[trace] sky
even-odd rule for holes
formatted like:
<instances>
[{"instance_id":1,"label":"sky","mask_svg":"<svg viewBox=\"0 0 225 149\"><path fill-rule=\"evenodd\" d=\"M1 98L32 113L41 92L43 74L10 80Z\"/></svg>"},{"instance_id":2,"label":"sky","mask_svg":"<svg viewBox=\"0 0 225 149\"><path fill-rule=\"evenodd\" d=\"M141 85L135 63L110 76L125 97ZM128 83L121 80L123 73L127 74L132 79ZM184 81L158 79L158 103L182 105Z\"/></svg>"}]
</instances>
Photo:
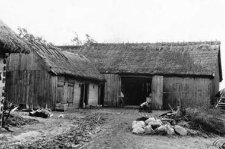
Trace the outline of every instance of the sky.
<instances>
[{"instance_id":1,"label":"sky","mask_svg":"<svg viewBox=\"0 0 225 149\"><path fill-rule=\"evenodd\" d=\"M71 40L75 37L76 32L81 40L85 40L85 35L88 34L97 42L125 42L134 43L148 42L152 43L157 42L172 42L195 41L212 41L216 40L221 41L222 68L225 70L225 1L223 0L0 0L1 7L0 10L0 19L3 21L16 32L18 27L26 28L29 32L36 36L40 36L56 45L66 45L71 44ZM225 80L220 84L220 89L225 88ZM225 79L225 71L223 71L223 78Z\"/></svg>"}]
</instances>

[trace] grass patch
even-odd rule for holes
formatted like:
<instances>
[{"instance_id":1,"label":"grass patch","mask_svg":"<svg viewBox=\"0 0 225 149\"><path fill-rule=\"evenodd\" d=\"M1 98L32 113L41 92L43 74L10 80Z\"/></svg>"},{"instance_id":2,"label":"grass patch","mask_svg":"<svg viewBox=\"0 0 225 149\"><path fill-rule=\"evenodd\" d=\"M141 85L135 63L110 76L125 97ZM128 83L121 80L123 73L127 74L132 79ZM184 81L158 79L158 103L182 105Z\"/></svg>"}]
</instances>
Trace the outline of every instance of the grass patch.
<instances>
[{"instance_id":1,"label":"grass patch","mask_svg":"<svg viewBox=\"0 0 225 149\"><path fill-rule=\"evenodd\" d=\"M222 116L222 113L217 109L213 109L195 108L187 108L186 111L186 116L187 118L190 122L192 128L195 129L202 131L208 134L213 133L219 135L225 135L225 121Z\"/></svg>"}]
</instances>

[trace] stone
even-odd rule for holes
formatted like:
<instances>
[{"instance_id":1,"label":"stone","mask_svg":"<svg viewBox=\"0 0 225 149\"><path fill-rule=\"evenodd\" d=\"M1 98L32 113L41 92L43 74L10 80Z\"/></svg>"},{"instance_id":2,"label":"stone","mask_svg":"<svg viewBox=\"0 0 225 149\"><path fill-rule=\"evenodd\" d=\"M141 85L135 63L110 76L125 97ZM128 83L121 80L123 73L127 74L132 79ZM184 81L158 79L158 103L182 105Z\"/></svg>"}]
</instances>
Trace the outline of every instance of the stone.
<instances>
[{"instance_id":1,"label":"stone","mask_svg":"<svg viewBox=\"0 0 225 149\"><path fill-rule=\"evenodd\" d=\"M174 129L168 124L165 125L166 131L166 133L169 135L174 135L175 133Z\"/></svg>"},{"instance_id":2,"label":"stone","mask_svg":"<svg viewBox=\"0 0 225 149\"><path fill-rule=\"evenodd\" d=\"M132 123L132 129L133 127L138 121L134 120Z\"/></svg>"},{"instance_id":3,"label":"stone","mask_svg":"<svg viewBox=\"0 0 225 149\"><path fill-rule=\"evenodd\" d=\"M181 121L176 124L186 128L190 128L190 126L188 122L184 121Z\"/></svg>"},{"instance_id":4,"label":"stone","mask_svg":"<svg viewBox=\"0 0 225 149\"><path fill-rule=\"evenodd\" d=\"M137 121L135 124L135 121L133 126L132 124L132 129L136 128L137 127L143 128L145 126L145 122L143 121Z\"/></svg>"},{"instance_id":5,"label":"stone","mask_svg":"<svg viewBox=\"0 0 225 149\"><path fill-rule=\"evenodd\" d=\"M133 129L132 133L137 134L142 134L146 131L144 129L140 127L137 127Z\"/></svg>"},{"instance_id":6,"label":"stone","mask_svg":"<svg viewBox=\"0 0 225 149\"><path fill-rule=\"evenodd\" d=\"M163 125L159 126L159 127L155 129L157 134L164 135L166 134L166 129L165 125Z\"/></svg>"},{"instance_id":7,"label":"stone","mask_svg":"<svg viewBox=\"0 0 225 149\"><path fill-rule=\"evenodd\" d=\"M151 117L149 118L145 121L146 126L147 125L150 123L150 122L155 120L155 118L153 117Z\"/></svg>"},{"instance_id":8,"label":"stone","mask_svg":"<svg viewBox=\"0 0 225 149\"><path fill-rule=\"evenodd\" d=\"M148 125L144 127L145 134L153 134L154 132L154 131L151 126L152 125Z\"/></svg>"},{"instance_id":9,"label":"stone","mask_svg":"<svg viewBox=\"0 0 225 149\"><path fill-rule=\"evenodd\" d=\"M175 132L180 135L182 136L186 136L187 134L187 130L181 126L177 125L175 125L174 128Z\"/></svg>"},{"instance_id":10,"label":"stone","mask_svg":"<svg viewBox=\"0 0 225 149\"><path fill-rule=\"evenodd\" d=\"M195 136L199 135L198 134L198 132L192 129L187 128L186 130L187 130L188 135Z\"/></svg>"},{"instance_id":11,"label":"stone","mask_svg":"<svg viewBox=\"0 0 225 149\"><path fill-rule=\"evenodd\" d=\"M165 132L166 130L166 129L165 125L162 125L158 127L157 130L157 131L161 132Z\"/></svg>"},{"instance_id":12,"label":"stone","mask_svg":"<svg viewBox=\"0 0 225 149\"><path fill-rule=\"evenodd\" d=\"M153 129L157 128L162 125L162 121L158 119L156 120L154 120L148 123L150 124L147 125L151 125Z\"/></svg>"}]
</instances>

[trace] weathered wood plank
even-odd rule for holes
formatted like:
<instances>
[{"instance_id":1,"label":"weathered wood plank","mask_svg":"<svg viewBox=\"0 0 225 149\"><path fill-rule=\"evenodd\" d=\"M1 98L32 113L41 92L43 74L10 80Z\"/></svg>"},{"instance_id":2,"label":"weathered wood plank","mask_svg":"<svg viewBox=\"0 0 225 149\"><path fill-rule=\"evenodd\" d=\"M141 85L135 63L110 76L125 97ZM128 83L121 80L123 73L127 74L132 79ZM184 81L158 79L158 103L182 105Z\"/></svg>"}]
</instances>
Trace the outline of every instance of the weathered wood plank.
<instances>
[{"instance_id":1,"label":"weathered wood plank","mask_svg":"<svg viewBox=\"0 0 225 149\"><path fill-rule=\"evenodd\" d=\"M153 76L152 83L152 108L155 109L162 109L163 107L163 76Z\"/></svg>"},{"instance_id":2,"label":"weathered wood plank","mask_svg":"<svg viewBox=\"0 0 225 149\"><path fill-rule=\"evenodd\" d=\"M105 90L104 105L111 106L116 106L118 105L118 101L121 89L120 84L121 84L121 80L119 75L115 74L104 74L105 79L106 81L105 86Z\"/></svg>"},{"instance_id":3,"label":"weathered wood plank","mask_svg":"<svg viewBox=\"0 0 225 149\"><path fill-rule=\"evenodd\" d=\"M178 99L181 99L182 103L184 107L191 106L191 107L200 106L205 106L209 105L210 95L212 95L211 86L212 79L202 78L191 78L171 77L164 77L164 94L163 98L164 105L164 109L168 109L168 105L169 103L172 107L176 107L178 104Z\"/></svg>"},{"instance_id":4,"label":"weathered wood plank","mask_svg":"<svg viewBox=\"0 0 225 149\"><path fill-rule=\"evenodd\" d=\"M98 85L91 83L89 85L89 105L98 105Z\"/></svg>"},{"instance_id":5,"label":"weathered wood plank","mask_svg":"<svg viewBox=\"0 0 225 149\"><path fill-rule=\"evenodd\" d=\"M62 101L62 103L67 103L68 95L68 80L65 79L64 86L64 95Z\"/></svg>"}]
</instances>

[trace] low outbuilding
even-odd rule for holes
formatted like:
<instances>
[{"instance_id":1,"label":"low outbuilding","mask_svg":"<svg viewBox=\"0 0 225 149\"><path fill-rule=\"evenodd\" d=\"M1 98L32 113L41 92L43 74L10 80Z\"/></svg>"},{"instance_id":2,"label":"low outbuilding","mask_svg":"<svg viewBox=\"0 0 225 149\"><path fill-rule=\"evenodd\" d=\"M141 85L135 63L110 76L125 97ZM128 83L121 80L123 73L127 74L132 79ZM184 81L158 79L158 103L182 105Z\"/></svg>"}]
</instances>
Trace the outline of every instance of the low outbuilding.
<instances>
[{"instance_id":1,"label":"low outbuilding","mask_svg":"<svg viewBox=\"0 0 225 149\"><path fill-rule=\"evenodd\" d=\"M7 78L6 82L7 94L7 98L13 103L18 105L21 104L26 105L26 108L37 108L41 107L44 108L46 107L52 109L61 108L65 109L69 107L70 108L76 108L91 105L95 106L99 104L100 92L100 87L103 80L102 76L99 72L88 59L84 56L60 50L59 48L54 47L54 46L32 41L26 41L27 45L28 45L31 52L30 54L12 54L8 57L7 62Z\"/></svg>"}]
</instances>

